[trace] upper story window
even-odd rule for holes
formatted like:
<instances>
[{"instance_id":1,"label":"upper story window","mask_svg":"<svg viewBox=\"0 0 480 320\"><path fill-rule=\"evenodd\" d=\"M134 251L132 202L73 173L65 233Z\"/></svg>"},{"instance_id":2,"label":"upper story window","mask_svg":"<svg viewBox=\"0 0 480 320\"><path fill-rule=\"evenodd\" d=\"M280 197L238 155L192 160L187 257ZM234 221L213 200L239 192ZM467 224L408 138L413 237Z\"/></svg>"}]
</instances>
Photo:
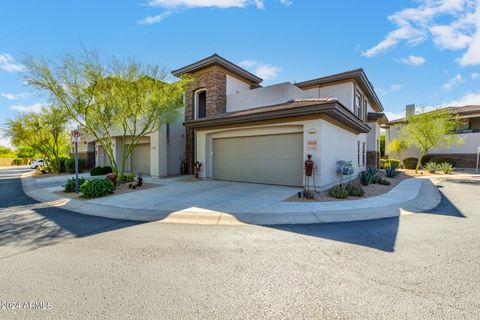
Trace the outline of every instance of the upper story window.
<instances>
[{"instance_id":1,"label":"upper story window","mask_svg":"<svg viewBox=\"0 0 480 320\"><path fill-rule=\"evenodd\" d=\"M357 117L361 118L361 114L362 98L360 92L356 91L355 96L355 102L354 109L355 107L354 113Z\"/></svg>"},{"instance_id":2,"label":"upper story window","mask_svg":"<svg viewBox=\"0 0 480 320\"><path fill-rule=\"evenodd\" d=\"M198 119L206 117L206 97L207 93L206 89L200 89L195 92L194 99L194 119Z\"/></svg>"},{"instance_id":3,"label":"upper story window","mask_svg":"<svg viewBox=\"0 0 480 320\"><path fill-rule=\"evenodd\" d=\"M367 98L364 98L363 111L363 119L366 123L367 122L368 116L368 106L369 104Z\"/></svg>"}]
</instances>

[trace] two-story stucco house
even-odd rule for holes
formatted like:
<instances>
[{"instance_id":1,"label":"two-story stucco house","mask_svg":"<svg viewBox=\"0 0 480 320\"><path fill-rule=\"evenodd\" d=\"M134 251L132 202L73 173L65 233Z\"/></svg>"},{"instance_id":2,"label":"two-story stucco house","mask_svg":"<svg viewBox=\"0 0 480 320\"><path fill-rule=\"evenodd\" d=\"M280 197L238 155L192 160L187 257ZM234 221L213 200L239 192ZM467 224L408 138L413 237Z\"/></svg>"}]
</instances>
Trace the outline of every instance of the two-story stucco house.
<instances>
[{"instance_id":1,"label":"two-story stucco house","mask_svg":"<svg viewBox=\"0 0 480 320\"><path fill-rule=\"evenodd\" d=\"M370 166L378 166L380 125L387 122L381 103L363 70L359 69L293 84L288 82L262 87L260 78L216 54L171 72L176 76L191 75L195 84L185 94L186 162L198 161L202 164L200 177L225 180L283 185L302 186L304 179L303 167L308 154L312 155L315 162L315 177L317 185L325 187L339 181L339 161L353 161L355 174Z\"/></svg>"},{"instance_id":2,"label":"two-story stucco house","mask_svg":"<svg viewBox=\"0 0 480 320\"><path fill-rule=\"evenodd\" d=\"M181 160L187 161L191 174L193 161L198 161L202 164L200 174L201 178L295 186L304 186L304 162L310 153L315 161L315 178L317 186L326 187L339 181L339 161L352 161L356 175L368 166L377 167L379 162L380 138L380 126L387 122L382 105L364 71L359 69L297 83L286 82L262 87L262 79L218 55L214 55L171 72L176 76L191 75L194 83L189 91L184 94L184 116L174 123L162 126L159 131L143 138L135 148L125 170L157 177L179 173ZM95 151L95 165L109 165L101 146L90 140L85 148ZM114 154L120 154L120 136L114 140Z\"/></svg>"},{"instance_id":3,"label":"two-story stucco house","mask_svg":"<svg viewBox=\"0 0 480 320\"><path fill-rule=\"evenodd\" d=\"M460 127L456 131L451 133L456 135L463 142L447 147L434 148L430 150L427 155L431 157L437 157L448 158L454 160L457 167L464 168L472 168L476 166L477 158L477 154L480 147L480 105L469 105L465 106L454 106L448 107L449 111L458 114L460 122ZM387 147L390 142L399 137L400 130L407 120L408 117L415 115L416 111L415 105L411 105L406 106L405 117L388 122L384 127L386 131L385 141ZM396 158L402 160L409 157L418 157L419 153L418 148L411 146L399 154L394 152L387 152L388 158Z\"/></svg>"}]
</instances>

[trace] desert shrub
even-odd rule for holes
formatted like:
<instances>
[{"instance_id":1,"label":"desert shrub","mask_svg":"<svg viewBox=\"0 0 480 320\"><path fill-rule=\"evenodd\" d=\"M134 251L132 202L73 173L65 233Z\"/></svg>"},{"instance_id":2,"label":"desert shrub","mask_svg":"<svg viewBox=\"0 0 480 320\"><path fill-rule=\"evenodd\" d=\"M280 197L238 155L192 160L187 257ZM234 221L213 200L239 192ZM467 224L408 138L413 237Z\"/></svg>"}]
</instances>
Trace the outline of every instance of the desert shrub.
<instances>
[{"instance_id":1,"label":"desert shrub","mask_svg":"<svg viewBox=\"0 0 480 320\"><path fill-rule=\"evenodd\" d=\"M388 162L388 166L391 167L399 168L401 164L401 161L398 159L389 159Z\"/></svg>"},{"instance_id":2,"label":"desert shrub","mask_svg":"<svg viewBox=\"0 0 480 320\"><path fill-rule=\"evenodd\" d=\"M110 167L112 166L104 166L103 169L104 174L108 174L113 172L112 168Z\"/></svg>"},{"instance_id":3,"label":"desert shrub","mask_svg":"<svg viewBox=\"0 0 480 320\"><path fill-rule=\"evenodd\" d=\"M26 164L26 159L19 158L15 158L14 160L13 158L12 165L17 166L23 165Z\"/></svg>"},{"instance_id":4,"label":"desert shrub","mask_svg":"<svg viewBox=\"0 0 480 320\"><path fill-rule=\"evenodd\" d=\"M58 158L59 162L59 172L67 172L66 167L66 162L71 158L64 156L62 156Z\"/></svg>"},{"instance_id":5,"label":"desert shrub","mask_svg":"<svg viewBox=\"0 0 480 320\"><path fill-rule=\"evenodd\" d=\"M388 167L392 167L399 168L401 164L401 161L398 159L381 159L380 162L380 168L383 169L384 169Z\"/></svg>"},{"instance_id":6,"label":"desert shrub","mask_svg":"<svg viewBox=\"0 0 480 320\"><path fill-rule=\"evenodd\" d=\"M136 174L132 172L133 173L131 173L124 175L126 174L121 175L119 179L117 180L124 182L131 182L135 179L136 175Z\"/></svg>"},{"instance_id":7,"label":"desert shrub","mask_svg":"<svg viewBox=\"0 0 480 320\"><path fill-rule=\"evenodd\" d=\"M372 177L372 183L375 184L386 185L390 185L391 183L389 181L378 175L376 175Z\"/></svg>"},{"instance_id":8,"label":"desert shrub","mask_svg":"<svg viewBox=\"0 0 480 320\"><path fill-rule=\"evenodd\" d=\"M424 165L424 169L428 171L430 173L435 173L439 170L439 166L436 162L430 161Z\"/></svg>"},{"instance_id":9,"label":"desert shrub","mask_svg":"<svg viewBox=\"0 0 480 320\"><path fill-rule=\"evenodd\" d=\"M66 172L71 173L75 173L75 159L70 159L72 158L65 160ZM85 160L80 158L79 157L78 162L79 172L83 172L83 171L85 164Z\"/></svg>"},{"instance_id":10,"label":"desert shrub","mask_svg":"<svg viewBox=\"0 0 480 320\"><path fill-rule=\"evenodd\" d=\"M385 170L385 171L387 177L392 178L396 177L399 173L399 172L396 167L390 166L392 167L387 167Z\"/></svg>"},{"instance_id":11,"label":"desert shrub","mask_svg":"<svg viewBox=\"0 0 480 320\"><path fill-rule=\"evenodd\" d=\"M453 165L447 162L446 162L439 164L440 168L440 171L444 174L448 174L452 172L454 170Z\"/></svg>"},{"instance_id":12,"label":"desert shrub","mask_svg":"<svg viewBox=\"0 0 480 320\"><path fill-rule=\"evenodd\" d=\"M380 168L383 169L385 168L387 163L388 163L388 160L386 159L380 159Z\"/></svg>"},{"instance_id":13,"label":"desert shrub","mask_svg":"<svg viewBox=\"0 0 480 320\"><path fill-rule=\"evenodd\" d=\"M376 168L370 167L368 168L367 168L366 172L372 176L372 177L376 175L378 173L378 169Z\"/></svg>"},{"instance_id":14,"label":"desert shrub","mask_svg":"<svg viewBox=\"0 0 480 320\"><path fill-rule=\"evenodd\" d=\"M105 171L103 167L99 166L92 168L90 172L90 175L93 176L97 176L105 174Z\"/></svg>"},{"instance_id":15,"label":"desert shrub","mask_svg":"<svg viewBox=\"0 0 480 320\"><path fill-rule=\"evenodd\" d=\"M367 171L362 171L358 176L360 183L365 186L370 184L372 180L373 176Z\"/></svg>"},{"instance_id":16,"label":"desert shrub","mask_svg":"<svg viewBox=\"0 0 480 320\"><path fill-rule=\"evenodd\" d=\"M67 193L75 192L75 187L76 183L75 182L75 178L69 178L66 183L63 187L64 187L64 192ZM86 182L85 178L81 177L80 176L78 180L79 188Z\"/></svg>"},{"instance_id":17,"label":"desert shrub","mask_svg":"<svg viewBox=\"0 0 480 320\"><path fill-rule=\"evenodd\" d=\"M350 184L347 184L346 188L350 196L359 197L363 197L365 194L365 192L361 186L356 184L348 183Z\"/></svg>"},{"instance_id":18,"label":"desert shrub","mask_svg":"<svg viewBox=\"0 0 480 320\"><path fill-rule=\"evenodd\" d=\"M452 165L453 168L456 164L455 160L452 159L448 157L442 156L434 156L430 158L430 161L435 162L439 164L448 163Z\"/></svg>"},{"instance_id":19,"label":"desert shrub","mask_svg":"<svg viewBox=\"0 0 480 320\"><path fill-rule=\"evenodd\" d=\"M332 187L328 192L330 196L331 196L338 199L346 199L349 195L349 191L348 191L346 186L344 185L339 185Z\"/></svg>"},{"instance_id":20,"label":"desert shrub","mask_svg":"<svg viewBox=\"0 0 480 320\"><path fill-rule=\"evenodd\" d=\"M415 169L418 161L418 158L412 157L408 157L410 158L405 158L403 161L404 167L407 169Z\"/></svg>"},{"instance_id":21,"label":"desert shrub","mask_svg":"<svg viewBox=\"0 0 480 320\"><path fill-rule=\"evenodd\" d=\"M82 197L87 198L92 198L104 196L114 191L114 187L113 183L109 180L103 179L95 179L93 180L89 180L84 183L80 188L80 192L82 193Z\"/></svg>"}]
</instances>

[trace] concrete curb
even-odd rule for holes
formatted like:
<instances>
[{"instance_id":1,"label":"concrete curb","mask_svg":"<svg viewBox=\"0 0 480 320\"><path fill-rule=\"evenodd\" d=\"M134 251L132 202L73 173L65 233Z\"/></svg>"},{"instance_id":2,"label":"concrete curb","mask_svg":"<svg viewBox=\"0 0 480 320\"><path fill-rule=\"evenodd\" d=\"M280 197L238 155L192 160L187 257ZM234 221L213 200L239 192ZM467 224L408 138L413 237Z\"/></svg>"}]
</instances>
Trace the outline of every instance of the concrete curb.
<instances>
[{"instance_id":1,"label":"concrete curb","mask_svg":"<svg viewBox=\"0 0 480 320\"><path fill-rule=\"evenodd\" d=\"M408 190L415 195L406 197L403 201L395 203L390 199L386 199L383 206L369 207L361 206L356 208L352 207L353 202L362 200L343 201L346 207L352 209L339 210L334 208L327 210L320 208L317 211L314 207L310 212L255 213L227 213L198 208L194 208L177 211L167 211L123 208L106 205L88 203L83 201L63 197L40 188L30 172L22 175L21 179L24 192L30 197L47 205L58 207L82 214L122 220L186 224L219 225L235 225L246 224L267 225L290 224L308 224L342 222L377 219L393 217L417 213L435 208L441 201L440 193L430 179L421 179ZM400 192L399 187L404 181L388 193L390 198L396 192Z\"/></svg>"}]
</instances>

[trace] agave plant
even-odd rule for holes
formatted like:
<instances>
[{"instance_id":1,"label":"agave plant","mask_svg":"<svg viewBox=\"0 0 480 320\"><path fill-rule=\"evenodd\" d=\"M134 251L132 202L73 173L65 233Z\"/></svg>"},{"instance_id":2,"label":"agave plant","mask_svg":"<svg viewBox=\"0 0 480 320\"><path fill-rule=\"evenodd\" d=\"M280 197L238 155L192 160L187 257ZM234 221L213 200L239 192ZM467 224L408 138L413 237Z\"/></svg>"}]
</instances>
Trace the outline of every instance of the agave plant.
<instances>
[{"instance_id":1,"label":"agave plant","mask_svg":"<svg viewBox=\"0 0 480 320\"><path fill-rule=\"evenodd\" d=\"M396 177L399 173L399 171L397 171L397 168L393 166L390 166L385 169L386 175L387 177L392 178Z\"/></svg>"},{"instance_id":2,"label":"agave plant","mask_svg":"<svg viewBox=\"0 0 480 320\"><path fill-rule=\"evenodd\" d=\"M359 180L362 185L368 185L372 182L373 176L372 174L367 171L362 171L358 176Z\"/></svg>"},{"instance_id":3,"label":"agave plant","mask_svg":"<svg viewBox=\"0 0 480 320\"><path fill-rule=\"evenodd\" d=\"M445 163L440 164L440 170L443 174L447 174L451 173L454 169L452 164L447 162L443 162Z\"/></svg>"},{"instance_id":4,"label":"agave plant","mask_svg":"<svg viewBox=\"0 0 480 320\"><path fill-rule=\"evenodd\" d=\"M424 168L430 173L435 173L440 169L440 165L432 161L426 163Z\"/></svg>"}]
</instances>

